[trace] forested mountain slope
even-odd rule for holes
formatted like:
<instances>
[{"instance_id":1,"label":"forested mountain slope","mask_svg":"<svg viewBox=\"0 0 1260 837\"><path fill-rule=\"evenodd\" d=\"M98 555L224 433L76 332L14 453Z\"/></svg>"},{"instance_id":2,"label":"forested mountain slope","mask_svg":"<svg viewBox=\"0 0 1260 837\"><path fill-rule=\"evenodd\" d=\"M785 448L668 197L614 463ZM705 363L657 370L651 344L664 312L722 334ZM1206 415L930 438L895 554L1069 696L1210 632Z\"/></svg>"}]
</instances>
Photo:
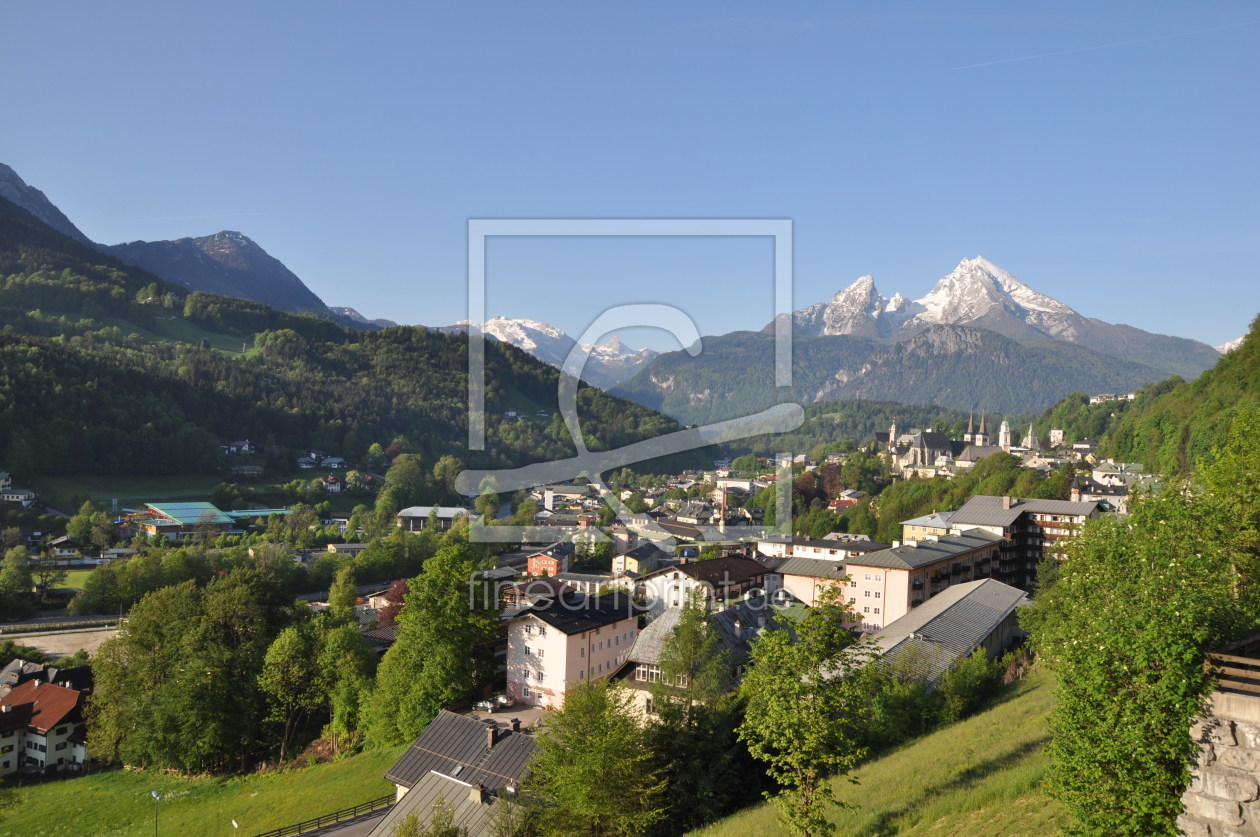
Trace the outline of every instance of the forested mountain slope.
<instances>
[{"instance_id":1,"label":"forested mountain slope","mask_svg":"<svg viewBox=\"0 0 1260 837\"><path fill-rule=\"evenodd\" d=\"M1189 383L1172 379L1145 389L1103 441L1099 453L1122 460L1141 463L1161 472L1186 472L1225 440L1230 424L1238 413L1260 409L1260 321L1258 316L1241 346L1222 356L1215 366Z\"/></svg>"},{"instance_id":2,"label":"forested mountain slope","mask_svg":"<svg viewBox=\"0 0 1260 837\"><path fill-rule=\"evenodd\" d=\"M352 332L321 319L281 313L255 302L197 292L181 299L179 289L56 232L0 198L0 454L3 468L19 475L67 473L142 474L200 471L213 466L218 440L248 438L294 450L318 448L354 461L372 444L403 436L430 461L450 452L479 467L515 465L572 455L572 442L555 412L559 372L513 347L489 341L486 346L487 452L467 453L467 339L416 328L396 328L378 332ZM585 387L578 395L585 435L598 446L615 447L678 428L678 424L645 408ZM531 416L546 409L546 420L514 421L503 414L512 409Z\"/></svg>"}]
</instances>

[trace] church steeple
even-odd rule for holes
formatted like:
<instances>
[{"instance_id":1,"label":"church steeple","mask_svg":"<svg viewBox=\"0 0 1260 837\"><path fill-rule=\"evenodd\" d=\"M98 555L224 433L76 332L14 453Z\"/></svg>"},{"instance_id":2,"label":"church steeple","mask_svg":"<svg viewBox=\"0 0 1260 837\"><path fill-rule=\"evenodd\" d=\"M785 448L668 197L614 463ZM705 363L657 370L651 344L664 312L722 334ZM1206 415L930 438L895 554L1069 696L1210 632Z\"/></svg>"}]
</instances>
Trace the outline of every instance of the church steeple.
<instances>
[{"instance_id":1,"label":"church steeple","mask_svg":"<svg viewBox=\"0 0 1260 837\"><path fill-rule=\"evenodd\" d=\"M973 409L969 415L969 420L966 433L964 434L963 441L969 444L973 442L974 436L973 428L974 424L974 411Z\"/></svg>"}]
</instances>

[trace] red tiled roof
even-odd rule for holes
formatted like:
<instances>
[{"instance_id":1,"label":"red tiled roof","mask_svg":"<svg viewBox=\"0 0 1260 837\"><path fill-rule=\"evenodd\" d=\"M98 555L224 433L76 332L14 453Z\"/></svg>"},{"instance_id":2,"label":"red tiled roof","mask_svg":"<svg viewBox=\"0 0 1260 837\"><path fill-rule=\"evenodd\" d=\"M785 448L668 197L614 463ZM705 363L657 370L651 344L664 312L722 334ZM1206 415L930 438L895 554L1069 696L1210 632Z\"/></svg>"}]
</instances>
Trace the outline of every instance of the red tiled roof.
<instances>
[{"instance_id":1,"label":"red tiled roof","mask_svg":"<svg viewBox=\"0 0 1260 837\"><path fill-rule=\"evenodd\" d=\"M7 712L0 711L0 726L7 728L13 725L6 722L11 715L15 721L19 718L24 719L24 725L44 734L65 721L78 707L81 695L79 691L47 683L38 684L32 680L15 687L0 701L0 707L11 706L11 710Z\"/></svg>"}]
</instances>

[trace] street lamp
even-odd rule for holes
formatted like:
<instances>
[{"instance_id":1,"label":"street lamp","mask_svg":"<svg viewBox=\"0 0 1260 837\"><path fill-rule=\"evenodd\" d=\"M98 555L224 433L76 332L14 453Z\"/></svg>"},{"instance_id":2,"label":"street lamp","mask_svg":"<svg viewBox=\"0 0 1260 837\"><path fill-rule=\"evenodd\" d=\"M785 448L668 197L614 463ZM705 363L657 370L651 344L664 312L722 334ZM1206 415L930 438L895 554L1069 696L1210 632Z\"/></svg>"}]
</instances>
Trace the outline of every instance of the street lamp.
<instances>
[{"instance_id":1,"label":"street lamp","mask_svg":"<svg viewBox=\"0 0 1260 837\"><path fill-rule=\"evenodd\" d=\"M155 818L154 833L155 837L158 837L158 804L162 798L155 789L151 794L154 800L155 810Z\"/></svg>"}]
</instances>

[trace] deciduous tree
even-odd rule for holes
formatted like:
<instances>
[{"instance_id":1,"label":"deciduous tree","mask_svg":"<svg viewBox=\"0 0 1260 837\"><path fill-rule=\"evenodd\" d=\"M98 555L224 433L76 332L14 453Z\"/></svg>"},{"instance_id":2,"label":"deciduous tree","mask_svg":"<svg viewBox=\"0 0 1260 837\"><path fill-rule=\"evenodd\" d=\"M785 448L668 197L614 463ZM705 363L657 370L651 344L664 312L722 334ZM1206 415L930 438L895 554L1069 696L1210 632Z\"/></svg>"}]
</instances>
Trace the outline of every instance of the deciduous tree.
<instances>
[{"instance_id":1,"label":"deciduous tree","mask_svg":"<svg viewBox=\"0 0 1260 837\"><path fill-rule=\"evenodd\" d=\"M870 699L860 674L867 661L862 655L844 653L852 640L844 629L845 609L836 598L811 611L798 623L796 643L788 629L767 631L753 644L750 665L740 690L746 702L745 717L738 734L754 757L766 763L767 772L783 789L776 794L767 794L779 808L782 820L793 832L809 837L832 834L835 828L826 815L835 801L829 779L849 772L866 753L861 732Z\"/></svg>"},{"instance_id":2,"label":"deciduous tree","mask_svg":"<svg viewBox=\"0 0 1260 837\"><path fill-rule=\"evenodd\" d=\"M1199 749L1188 733L1212 684L1205 654L1222 643L1255 630L1257 612L1257 520L1260 513L1260 494L1256 489L1260 420L1250 415L1235 426L1229 441L1199 473L1199 486L1172 485L1158 495L1131 500L1128 518L1107 517L1088 523L1080 537L1073 539L1053 586L1040 592L1029 619L1034 645L1058 673L1057 705L1052 717L1050 789L1077 817L1080 833L1088 835L1174 835L1190 764Z\"/></svg>"},{"instance_id":3,"label":"deciduous tree","mask_svg":"<svg viewBox=\"0 0 1260 837\"><path fill-rule=\"evenodd\" d=\"M588 835L595 837L636 837L645 833L664 817L666 784L654 762L644 731L630 711L628 697L606 683L582 683L568 691L563 708L550 714L543 733L537 737L538 749L526 781L527 790L542 802L539 813L543 833L551 835Z\"/></svg>"},{"instance_id":4,"label":"deciduous tree","mask_svg":"<svg viewBox=\"0 0 1260 837\"><path fill-rule=\"evenodd\" d=\"M480 594L481 587L473 582L477 564L471 547L448 537L448 543L424 564L422 572L408 583L410 591L399 619L399 637L382 660L370 706L369 737L373 742L391 744L414 740L440 709L465 696L488 677L488 641L498 628L493 616L497 603Z\"/></svg>"}]
</instances>

